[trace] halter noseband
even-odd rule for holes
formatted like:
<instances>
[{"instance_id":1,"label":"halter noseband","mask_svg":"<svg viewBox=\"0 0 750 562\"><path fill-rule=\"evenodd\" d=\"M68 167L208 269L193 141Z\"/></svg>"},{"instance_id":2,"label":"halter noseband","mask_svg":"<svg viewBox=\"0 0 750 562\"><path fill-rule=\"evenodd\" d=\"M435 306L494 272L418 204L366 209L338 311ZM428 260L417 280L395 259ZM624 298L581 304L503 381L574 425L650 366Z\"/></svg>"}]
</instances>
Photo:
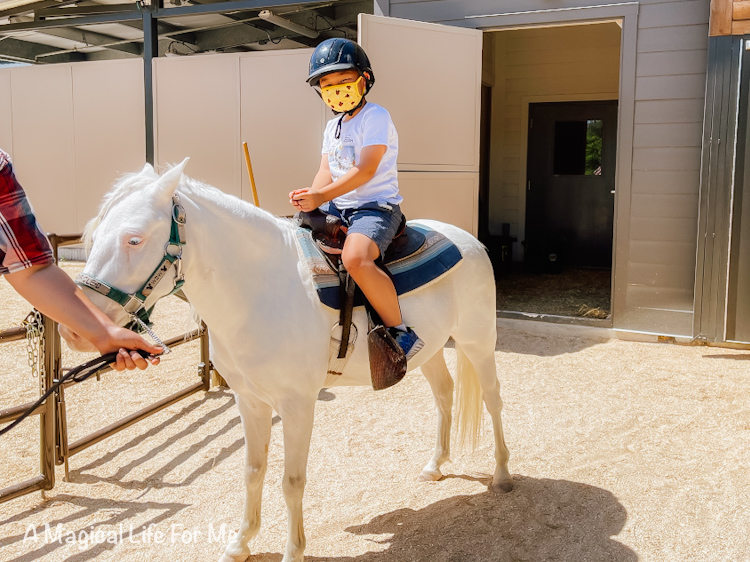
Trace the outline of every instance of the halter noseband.
<instances>
[{"instance_id":1,"label":"halter noseband","mask_svg":"<svg viewBox=\"0 0 750 562\"><path fill-rule=\"evenodd\" d=\"M135 293L126 293L99 279L82 273L76 277L76 283L80 286L89 288L107 297L122 306L132 320L125 328L141 333L151 327L150 316L155 306L155 302L148 308L146 302L148 298L174 265L175 271L173 282L173 287L169 294L175 294L184 284L184 277L181 264L182 248L186 243L185 233L186 215L178 197L175 193L172 197L172 220L169 240L165 246L163 259L145 283Z\"/></svg>"}]
</instances>

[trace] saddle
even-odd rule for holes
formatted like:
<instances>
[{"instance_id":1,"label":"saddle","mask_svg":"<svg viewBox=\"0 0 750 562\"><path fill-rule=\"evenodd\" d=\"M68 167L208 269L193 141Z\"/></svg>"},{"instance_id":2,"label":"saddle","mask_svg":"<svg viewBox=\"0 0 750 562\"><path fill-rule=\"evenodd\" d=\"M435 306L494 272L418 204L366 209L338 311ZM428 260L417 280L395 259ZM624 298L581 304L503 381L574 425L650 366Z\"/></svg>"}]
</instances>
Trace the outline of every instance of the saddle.
<instances>
[{"instance_id":1,"label":"saddle","mask_svg":"<svg viewBox=\"0 0 750 562\"><path fill-rule=\"evenodd\" d=\"M318 247L332 264L338 266L346 237L346 230L340 218L317 209L311 212L299 212L295 216L299 226L311 230L313 239ZM408 256L419 250L425 244L426 238L423 233L407 225L406 219L402 214L402 219L396 234L382 257L382 264L377 264L382 267Z\"/></svg>"},{"instance_id":2,"label":"saddle","mask_svg":"<svg viewBox=\"0 0 750 562\"><path fill-rule=\"evenodd\" d=\"M310 229L314 241L325 257L332 269L338 272L340 284L340 316L339 323L342 331L335 360L329 361L329 375L341 375L348 353L354 348L349 342L352 324L352 316L356 297L363 302L368 314L368 347L372 384L375 390L385 389L399 382L406 373L406 359L403 351L387 330L377 313L367 301L345 269L341 255L346 237L346 230L340 218L317 209L311 212L299 212L295 217L300 227ZM393 280L387 265L395 262L421 249L427 239L422 232L408 226L403 216L396 235L384 255L379 257L375 263Z\"/></svg>"}]
</instances>

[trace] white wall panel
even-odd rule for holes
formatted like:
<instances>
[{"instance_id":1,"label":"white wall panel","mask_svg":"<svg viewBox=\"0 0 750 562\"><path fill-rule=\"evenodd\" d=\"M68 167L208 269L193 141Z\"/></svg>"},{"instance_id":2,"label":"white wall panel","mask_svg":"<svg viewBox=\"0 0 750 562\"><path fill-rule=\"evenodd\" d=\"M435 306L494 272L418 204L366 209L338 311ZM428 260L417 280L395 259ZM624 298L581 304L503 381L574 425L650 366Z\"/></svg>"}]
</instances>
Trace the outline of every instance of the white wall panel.
<instances>
[{"instance_id":1,"label":"white wall panel","mask_svg":"<svg viewBox=\"0 0 750 562\"><path fill-rule=\"evenodd\" d=\"M478 173L450 172L400 172L399 177L399 187L404 200L401 206L407 219L425 218L438 220L455 225L477 236L478 198Z\"/></svg>"},{"instance_id":2,"label":"white wall panel","mask_svg":"<svg viewBox=\"0 0 750 562\"><path fill-rule=\"evenodd\" d=\"M145 136L143 66L141 59L72 64L74 109L76 196L76 230L81 231L88 219L94 216L103 195L121 174L140 170L145 163Z\"/></svg>"},{"instance_id":3,"label":"white wall panel","mask_svg":"<svg viewBox=\"0 0 750 562\"><path fill-rule=\"evenodd\" d=\"M320 164L322 136L325 120L333 116L306 81L311 49L244 54L240 59L241 107L241 142L247 142L261 207L278 215L294 214L294 208L288 204L288 191L310 185ZM249 178L243 163L242 170L242 198L253 201Z\"/></svg>"},{"instance_id":4,"label":"white wall panel","mask_svg":"<svg viewBox=\"0 0 750 562\"><path fill-rule=\"evenodd\" d=\"M186 170L187 175L206 182L232 195L241 196L241 145L239 137L240 106L239 73L239 56L223 54L188 57L161 58L154 61L156 92L156 160L159 165L176 164L189 156L191 160Z\"/></svg>"},{"instance_id":5,"label":"white wall panel","mask_svg":"<svg viewBox=\"0 0 750 562\"><path fill-rule=\"evenodd\" d=\"M13 146L12 139L12 116L11 93L11 69L2 69L0 72L0 148L1 148L12 155Z\"/></svg>"},{"instance_id":6,"label":"white wall panel","mask_svg":"<svg viewBox=\"0 0 750 562\"><path fill-rule=\"evenodd\" d=\"M399 135L399 169L404 171L421 170L478 171L479 159L479 128L482 63L482 33L474 30L360 14L359 41L370 57L377 83L368 99L384 106L391 114Z\"/></svg>"},{"instance_id":7,"label":"white wall panel","mask_svg":"<svg viewBox=\"0 0 750 562\"><path fill-rule=\"evenodd\" d=\"M18 178L31 200L42 228L48 232L73 233L76 229L74 150L72 80L70 65L50 65L45 66L13 68L11 86L13 110L13 151L14 169Z\"/></svg>"}]
</instances>

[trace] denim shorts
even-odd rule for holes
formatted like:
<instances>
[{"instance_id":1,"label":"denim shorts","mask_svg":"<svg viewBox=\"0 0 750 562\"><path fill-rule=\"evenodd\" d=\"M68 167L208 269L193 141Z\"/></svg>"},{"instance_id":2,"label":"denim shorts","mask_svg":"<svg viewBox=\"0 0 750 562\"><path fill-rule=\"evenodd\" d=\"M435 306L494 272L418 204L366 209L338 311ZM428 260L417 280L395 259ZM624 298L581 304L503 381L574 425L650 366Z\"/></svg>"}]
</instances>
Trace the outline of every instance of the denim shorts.
<instances>
[{"instance_id":1,"label":"denim shorts","mask_svg":"<svg viewBox=\"0 0 750 562\"><path fill-rule=\"evenodd\" d=\"M362 233L376 243L382 256L391 243L398 230L402 217L402 213L398 204L380 203L374 202L365 204L360 207L352 209L338 209L330 200L320 207L322 211L341 218L344 224L348 229L347 233Z\"/></svg>"}]
</instances>

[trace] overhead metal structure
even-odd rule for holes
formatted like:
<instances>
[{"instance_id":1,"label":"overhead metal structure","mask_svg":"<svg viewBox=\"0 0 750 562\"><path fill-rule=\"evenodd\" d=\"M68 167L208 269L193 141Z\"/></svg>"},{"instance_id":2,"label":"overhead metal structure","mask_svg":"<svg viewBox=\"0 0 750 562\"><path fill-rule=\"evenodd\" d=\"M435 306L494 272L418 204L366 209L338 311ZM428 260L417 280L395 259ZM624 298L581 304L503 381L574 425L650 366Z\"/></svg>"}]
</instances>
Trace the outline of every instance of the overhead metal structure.
<instances>
[{"instance_id":1,"label":"overhead metal structure","mask_svg":"<svg viewBox=\"0 0 750 562\"><path fill-rule=\"evenodd\" d=\"M356 39L358 13L373 13L373 0L296 1L292 0L140 0L133 2L123 2L116 0L0 0L0 63L46 64L139 57L143 57L146 113L146 160L154 163L152 59L159 56L186 56L204 53L236 52L311 47L330 37L345 37Z\"/></svg>"}]
</instances>

